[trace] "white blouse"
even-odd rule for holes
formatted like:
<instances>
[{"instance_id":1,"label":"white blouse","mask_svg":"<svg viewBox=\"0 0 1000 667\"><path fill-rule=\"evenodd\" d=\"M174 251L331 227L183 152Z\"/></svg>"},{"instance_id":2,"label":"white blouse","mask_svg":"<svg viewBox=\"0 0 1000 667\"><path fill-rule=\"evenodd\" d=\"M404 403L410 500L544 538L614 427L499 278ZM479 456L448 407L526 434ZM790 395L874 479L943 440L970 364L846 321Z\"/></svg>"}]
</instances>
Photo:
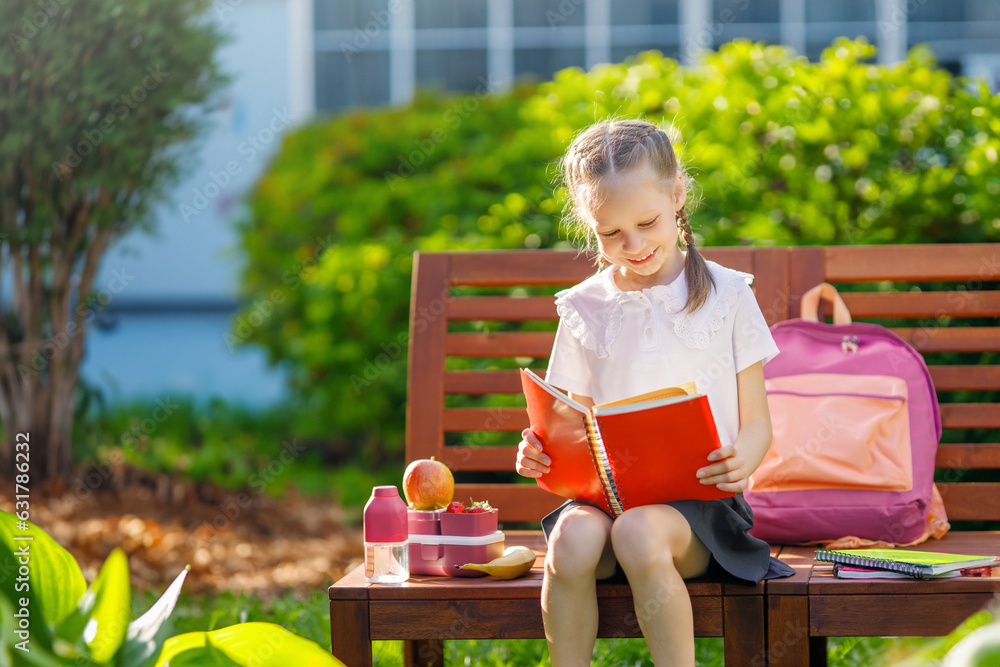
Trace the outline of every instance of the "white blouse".
<instances>
[{"instance_id":1,"label":"white blouse","mask_svg":"<svg viewBox=\"0 0 1000 667\"><path fill-rule=\"evenodd\" d=\"M638 291L622 291L613 278L618 266L611 266L579 284L555 295L560 320L547 373L547 382L564 390L592 398L597 404L619 400L694 380L700 393L707 394L723 446L733 444L739 431L739 418L736 373L760 361L767 362L779 353L750 286L754 276L708 261L707 265L717 285L703 305L692 314L684 310L687 294L684 270L673 282Z\"/></svg>"}]
</instances>

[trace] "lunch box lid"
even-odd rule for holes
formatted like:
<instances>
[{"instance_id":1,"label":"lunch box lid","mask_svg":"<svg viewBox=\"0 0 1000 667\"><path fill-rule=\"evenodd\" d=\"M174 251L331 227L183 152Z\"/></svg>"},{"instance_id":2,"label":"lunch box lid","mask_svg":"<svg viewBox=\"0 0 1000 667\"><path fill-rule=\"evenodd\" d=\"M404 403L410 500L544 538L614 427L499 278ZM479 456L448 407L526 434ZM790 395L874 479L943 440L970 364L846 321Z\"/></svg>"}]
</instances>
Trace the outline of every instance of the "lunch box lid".
<instances>
[{"instance_id":1,"label":"lunch box lid","mask_svg":"<svg viewBox=\"0 0 1000 667\"><path fill-rule=\"evenodd\" d=\"M411 534L408 539L411 544L454 545L474 546L490 544L504 540L504 535L502 531L498 530L493 533L481 536L432 535L420 534Z\"/></svg>"}]
</instances>

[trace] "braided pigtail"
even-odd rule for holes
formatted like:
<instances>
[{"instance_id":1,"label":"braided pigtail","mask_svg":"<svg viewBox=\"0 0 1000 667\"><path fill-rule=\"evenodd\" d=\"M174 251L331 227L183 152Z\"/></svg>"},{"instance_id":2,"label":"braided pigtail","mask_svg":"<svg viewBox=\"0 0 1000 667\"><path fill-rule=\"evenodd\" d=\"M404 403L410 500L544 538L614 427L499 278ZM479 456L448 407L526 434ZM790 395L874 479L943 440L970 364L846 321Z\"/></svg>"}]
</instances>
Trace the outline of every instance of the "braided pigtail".
<instances>
[{"instance_id":1,"label":"braided pigtail","mask_svg":"<svg viewBox=\"0 0 1000 667\"><path fill-rule=\"evenodd\" d=\"M694 243L694 236L689 222L687 213L683 206L677 212L677 219L678 225L683 234L687 250L687 256L685 272L688 297L685 307L689 312L694 312L703 305L712 290L716 287L714 279L704 259L698 251Z\"/></svg>"}]
</instances>

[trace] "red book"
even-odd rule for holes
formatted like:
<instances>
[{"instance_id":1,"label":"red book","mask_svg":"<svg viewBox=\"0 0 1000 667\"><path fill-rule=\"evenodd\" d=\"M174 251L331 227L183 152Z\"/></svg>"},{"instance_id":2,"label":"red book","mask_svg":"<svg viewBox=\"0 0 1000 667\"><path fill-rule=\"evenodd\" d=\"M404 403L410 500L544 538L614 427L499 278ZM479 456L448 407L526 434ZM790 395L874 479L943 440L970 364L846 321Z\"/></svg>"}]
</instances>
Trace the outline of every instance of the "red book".
<instances>
[{"instance_id":1,"label":"red book","mask_svg":"<svg viewBox=\"0 0 1000 667\"><path fill-rule=\"evenodd\" d=\"M521 369L521 377L531 429L541 441L544 453L551 458L550 471L535 480L540 487L563 497L594 503L615 518L630 507L689 499L710 500L732 497L734 493L721 491L714 485L702 485L696 475L697 470L708 465L707 454L721 446L707 396L688 393L693 387L672 388L622 401L587 408L529 371Z\"/></svg>"}]
</instances>

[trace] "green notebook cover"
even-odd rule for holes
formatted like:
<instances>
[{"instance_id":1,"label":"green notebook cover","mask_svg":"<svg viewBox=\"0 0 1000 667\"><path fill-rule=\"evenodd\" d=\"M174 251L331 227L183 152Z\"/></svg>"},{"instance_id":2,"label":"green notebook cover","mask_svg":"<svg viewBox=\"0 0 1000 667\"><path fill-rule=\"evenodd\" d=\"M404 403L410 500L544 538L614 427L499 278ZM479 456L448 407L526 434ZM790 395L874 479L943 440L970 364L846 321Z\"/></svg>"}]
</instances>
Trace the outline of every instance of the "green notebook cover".
<instances>
[{"instance_id":1,"label":"green notebook cover","mask_svg":"<svg viewBox=\"0 0 1000 667\"><path fill-rule=\"evenodd\" d=\"M852 550L816 550L816 560L870 568L883 569L902 573L919 578L925 578L954 570L987 566L1000 566L1000 557L992 556L981 556L935 552L912 551L899 549L854 549Z\"/></svg>"}]
</instances>

